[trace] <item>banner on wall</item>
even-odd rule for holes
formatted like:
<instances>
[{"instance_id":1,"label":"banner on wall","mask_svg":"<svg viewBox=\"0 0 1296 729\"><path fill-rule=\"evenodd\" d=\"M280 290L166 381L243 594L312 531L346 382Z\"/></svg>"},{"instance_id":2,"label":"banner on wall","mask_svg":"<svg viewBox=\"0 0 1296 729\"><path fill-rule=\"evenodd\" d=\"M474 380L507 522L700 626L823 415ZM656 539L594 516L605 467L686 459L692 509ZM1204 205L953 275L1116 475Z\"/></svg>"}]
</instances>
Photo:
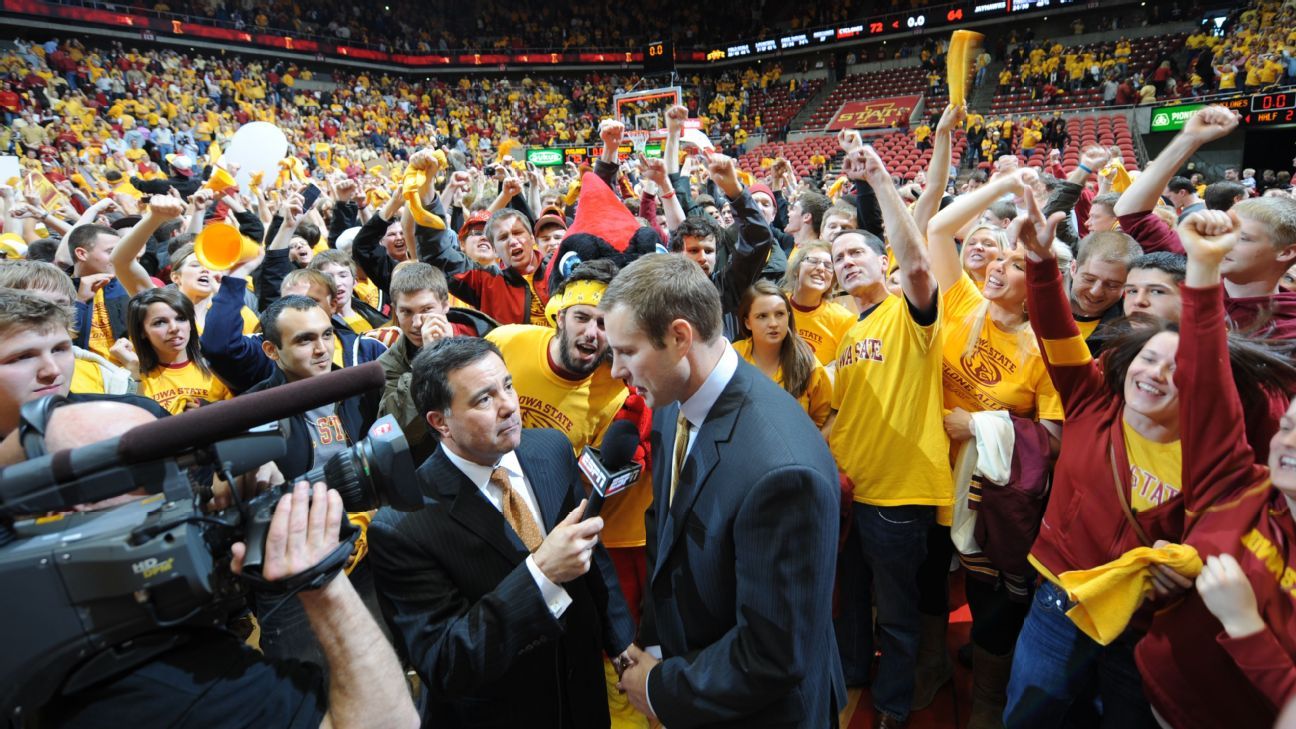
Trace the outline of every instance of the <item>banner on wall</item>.
<instances>
[{"instance_id":1,"label":"banner on wall","mask_svg":"<svg viewBox=\"0 0 1296 729\"><path fill-rule=\"evenodd\" d=\"M906 126L921 97L913 95L847 102L842 105L827 127L827 131L838 131L844 129L879 129Z\"/></svg>"}]
</instances>

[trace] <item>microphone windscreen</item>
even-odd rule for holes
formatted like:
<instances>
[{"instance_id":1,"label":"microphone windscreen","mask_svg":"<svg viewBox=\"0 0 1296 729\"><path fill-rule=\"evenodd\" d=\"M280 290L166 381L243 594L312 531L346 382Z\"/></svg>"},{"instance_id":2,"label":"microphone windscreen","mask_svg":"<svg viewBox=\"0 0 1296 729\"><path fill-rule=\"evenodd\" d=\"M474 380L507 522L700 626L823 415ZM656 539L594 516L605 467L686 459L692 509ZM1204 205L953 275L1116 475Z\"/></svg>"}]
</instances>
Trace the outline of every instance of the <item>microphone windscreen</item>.
<instances>
[{"instance_id":1,"label":"microphone windscreen","mask_svg":"<svg viewBox=\"0 0 1296 729\"><path fill-rule=\"evenodd\" d=\"M354 397L384 386L385 376L381 365L377 361L346 368L251 394L243 395L139 426L121 436L118 446L118 453L124 463L134 463L178 453L197 445L209 444L241 433L251 428Z\"/></svg>"},{"instance_id":2,"label":"microphone windscreen","mask_svg":"<svg viewBox=\"0 0 1296 729\"><path fill-rule=\"evenodd\" d=\"M641 441L638 430L632 422L625 420L614 420L607 430L599 448L600 460L606 469L613 473L627 466L632 460Z\"/></svg>"}]
</instances>

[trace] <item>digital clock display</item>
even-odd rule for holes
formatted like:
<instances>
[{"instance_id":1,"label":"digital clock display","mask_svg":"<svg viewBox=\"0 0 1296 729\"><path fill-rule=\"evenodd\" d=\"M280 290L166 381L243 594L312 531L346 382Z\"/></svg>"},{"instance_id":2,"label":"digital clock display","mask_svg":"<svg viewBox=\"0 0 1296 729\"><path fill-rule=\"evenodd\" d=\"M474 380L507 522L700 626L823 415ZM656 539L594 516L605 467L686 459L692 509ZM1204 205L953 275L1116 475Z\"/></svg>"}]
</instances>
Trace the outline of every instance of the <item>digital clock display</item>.
<instances>
[{"instance_id":1,"label":"digital clock display","mask_svg":"<svg viewBox=\"0 0 1296 729\"><path fill-rule=\"evenodd\" d=\"M1287 91L1253 95L1250 101L1250 111L1255 112L1261 112L1276 111L1296 108L1296 91Z\"/></svg>"}]
</instances>

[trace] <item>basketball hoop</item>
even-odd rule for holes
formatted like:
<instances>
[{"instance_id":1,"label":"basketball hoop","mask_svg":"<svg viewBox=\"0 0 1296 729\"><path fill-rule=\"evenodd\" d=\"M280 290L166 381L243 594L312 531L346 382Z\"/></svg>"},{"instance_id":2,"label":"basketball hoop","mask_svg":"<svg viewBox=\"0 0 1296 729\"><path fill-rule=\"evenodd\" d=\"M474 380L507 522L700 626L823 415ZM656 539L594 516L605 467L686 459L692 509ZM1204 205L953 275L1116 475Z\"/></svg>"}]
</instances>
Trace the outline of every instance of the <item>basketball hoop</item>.
<instances>
[{"instance_id":1,"label":"basketball hoop","mask_svg":"<svg viewBox=\"0 0 1296 729\"><path fill-rule=\"evenodd\" d=\"M624 136L634 147L636 152L643 152L652 134L651 130L643 129L630 129L625 132Z\"/></svg>"}]
</instances>

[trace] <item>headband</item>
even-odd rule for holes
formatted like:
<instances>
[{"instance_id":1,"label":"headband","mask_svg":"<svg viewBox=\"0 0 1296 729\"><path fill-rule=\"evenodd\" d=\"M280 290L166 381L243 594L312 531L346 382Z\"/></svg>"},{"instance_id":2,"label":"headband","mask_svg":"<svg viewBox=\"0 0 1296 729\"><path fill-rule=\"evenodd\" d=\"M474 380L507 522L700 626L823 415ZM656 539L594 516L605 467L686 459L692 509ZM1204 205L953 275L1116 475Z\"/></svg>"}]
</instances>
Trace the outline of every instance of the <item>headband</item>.
<instances>
[{"instance_id":1,"label":"headband","mask_svg":"<svg viewBox=\"0 0 1296 729\"><path fill-rule=\"evenodd\" d=\"M590 280L582 280L568 284L560 295L552 296L547 303L545 309L545 315L551 324L556 325L557 316L566 309L576 305L585 305L597 307L608 287L606 283Z\"/></svg>"}]
</instances>

